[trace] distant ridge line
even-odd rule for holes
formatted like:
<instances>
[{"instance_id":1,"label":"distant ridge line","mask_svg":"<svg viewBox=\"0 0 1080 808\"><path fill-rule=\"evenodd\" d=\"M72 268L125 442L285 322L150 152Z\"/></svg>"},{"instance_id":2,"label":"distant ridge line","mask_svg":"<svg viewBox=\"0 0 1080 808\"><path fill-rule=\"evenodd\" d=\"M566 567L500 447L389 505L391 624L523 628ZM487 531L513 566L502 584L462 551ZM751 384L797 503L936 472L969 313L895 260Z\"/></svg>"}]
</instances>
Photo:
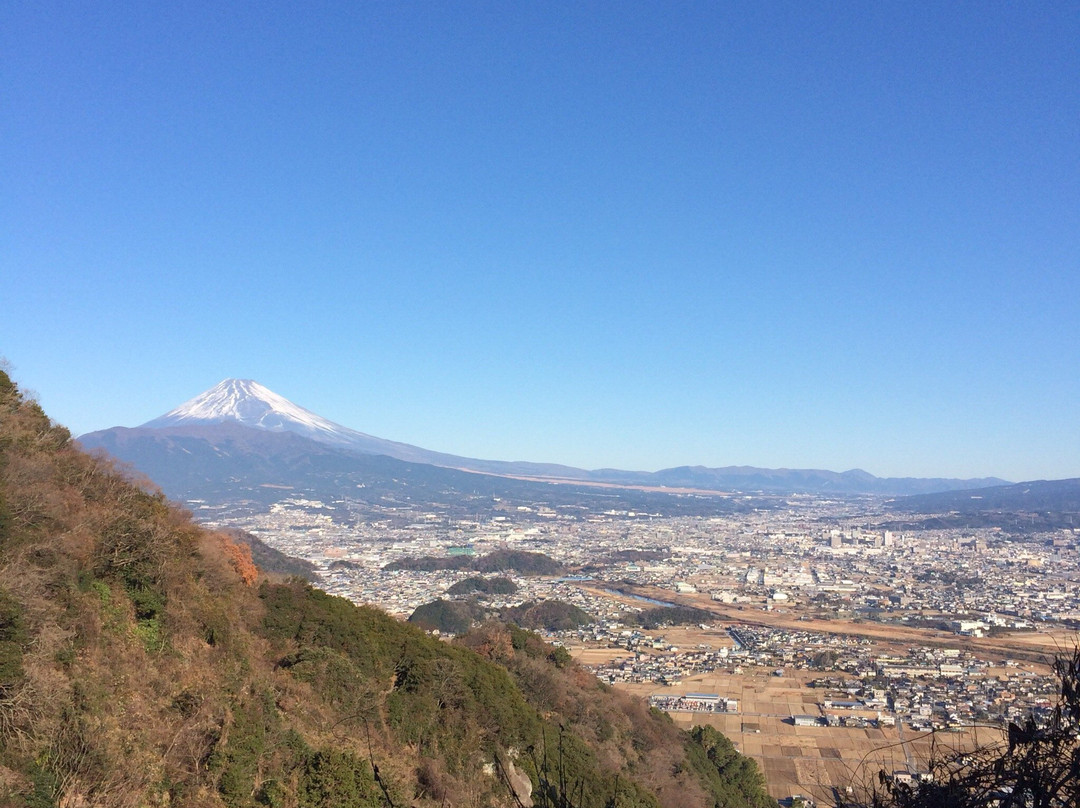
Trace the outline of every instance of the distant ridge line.
<instances>
[{"instance_id":1,"label":"distant ridge line","mask_svg":"<svg viewBox=\"0 0 1080 808\"><path fill-rule=\"evenodd\" d=\"M177 428L199 432L197 428L230 423L264 432L299 435L327 447L364 455L382 455L408 462L536 482L560 482L678 493L729 494L759 491L774 493L832 495L870 494L899 496L1007 485L1008 481L992 478L970 479L930 478L879 478L859 468L841 472L816 469L771 469L748 466L707 467L700 465L686 465L651 472L611 469L586 470L554 463L488 460L458 456L370 435L336 423L300 406L251 379L230 378L134 430L164 437ZM108 429L81 436L84 445L118 444L116 437L105 438Z\"/></svg>"}]
</instances>

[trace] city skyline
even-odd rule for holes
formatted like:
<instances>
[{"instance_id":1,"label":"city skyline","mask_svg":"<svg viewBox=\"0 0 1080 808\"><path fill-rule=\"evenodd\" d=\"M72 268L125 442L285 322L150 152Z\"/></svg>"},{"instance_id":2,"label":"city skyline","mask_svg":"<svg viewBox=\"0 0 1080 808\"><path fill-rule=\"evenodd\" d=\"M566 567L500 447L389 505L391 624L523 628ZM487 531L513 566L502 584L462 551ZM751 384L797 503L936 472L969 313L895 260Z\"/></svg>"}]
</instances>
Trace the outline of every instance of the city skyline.
<instances>
[{"instance_id":1,"label":"city skyline","mask_svg":"<svg viewBox=\"0 0 1080 808\"><path fill-rule=\"evenodd\" d=\"M377 436L462 456L648 470L683 465L863 469L879 476L1051 478L1079 477L1080 258L1079 19L1071 10L1049 5L961 4L944 9L846 3L817 10L783 2L748 10L566 4L540 8L329 3L312 12L278 4L253 9L197 4L178 9L15 6L0 11L0 44L6 53L0 163L8 192L0 200L0 273L6 278L0 348L19 384L37 392L46 411L77 433L147 422L227 377L251 378L332 421Z\"/></svg>"}]
</instances>

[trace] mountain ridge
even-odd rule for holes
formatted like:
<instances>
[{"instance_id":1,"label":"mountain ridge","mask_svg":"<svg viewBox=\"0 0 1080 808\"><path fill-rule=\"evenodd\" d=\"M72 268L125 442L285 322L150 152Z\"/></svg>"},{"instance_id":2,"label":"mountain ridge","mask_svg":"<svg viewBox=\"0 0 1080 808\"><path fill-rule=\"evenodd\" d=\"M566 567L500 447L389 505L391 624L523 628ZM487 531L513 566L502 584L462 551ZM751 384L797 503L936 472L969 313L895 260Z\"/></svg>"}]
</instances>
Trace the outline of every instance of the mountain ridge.
<instances>
[{"instance_id":1,"label":"mountain ridge","mask_svg":"<svg viewBox=\"0 0 1080 808\"><path fill-rule=\"evenodd\" d=\"M775 808L756 765L711 727L686 732L638 698L612 691L538 637L513 626L487 624L449 644L376 609L334 597L299 580L282 581L259 574L247 545L222 532L205 530L161 496L131 483L107 461L84 452L0 371L0 621L0 806L63 806L209 808L384 806L496 808L569 806L577 808L704 808L719 804L742 808Z\"/></svg>"},{"instance_id":2,"label":"mountain ridge","mask_svg":"<svg viewBox=\"0 0 1080 808\"><path fill-rule=\"evenodd\" d=\"M959 491L949 491L903 497L896 500L892 506L898 510L927 513L945 511L966 514L990 511L1057 511L1080 513L1080 477L1056 480L1038 480Z\"/></svg>"}]
</instances>

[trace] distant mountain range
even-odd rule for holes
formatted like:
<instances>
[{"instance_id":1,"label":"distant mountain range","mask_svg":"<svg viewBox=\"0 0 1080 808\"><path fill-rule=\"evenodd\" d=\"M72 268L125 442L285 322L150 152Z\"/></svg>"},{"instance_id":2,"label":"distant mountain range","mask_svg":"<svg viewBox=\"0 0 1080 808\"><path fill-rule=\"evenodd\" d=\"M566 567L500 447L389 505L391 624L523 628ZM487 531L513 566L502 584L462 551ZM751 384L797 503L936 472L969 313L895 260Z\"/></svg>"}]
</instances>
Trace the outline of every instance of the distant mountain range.
<instances>
[{"instance_id":1,"label":"distant mountain range","mask_svg":"<svg viewBox=\"0 0 1080 808\"><path fill-rule=\"evenodd\" d=\"M890 526L893 530L925 529L998 529L1005 536L1028 536L1062 530L1080 529L1080 478L1059 480L1034 481L977 489L931 493L897 498L886 506L898 516Z\"/></svg>"},{"instance_id":2,"label":"distant mountain range","mask_svg":"<svg viewBox=\"0 0 1080 808\"><path fill-rule=\"evenodd\" d=\"M756 496L750 504L743 497L684 494L666 491L617 488L571 481L558 483L466 471L332 447L291 432L270 432L233 422L156 428L116 428L80 437L85 448L104 450L158 485L172 499L211 506L211 513L236 516L265 511L282 499L299 498L327 503L319 508L338 523L349 523L360 513L363 518L395 519L419 510L471 518L518 513L517 508L547 507L575 513L617 510L674 515L707 515L779 504L783 498Z\"/></svg>"},{"instance_id":3,"label":"distant mountain range","mask_svg":"<svg viewBox=\"0 0 1080 808\"><path fill-rule=\"evenodd\" d=\"M457 491L503 489L513 481L542 483L549 492L552 483L568 484L579 492L586 486L649 489L658 494L685 492L763 492L778 495L800 493L828 495L878 494L896 496L992 486L1007 482L994 478L967 480L939 478L880 478L859 469L839 473L825 470L686 466L650 472L611 469L585 470L557 464L486 460L456 456L369 435L333 422L299 406L252 380L228 379L169 412L136 428L117 427L83 435L78 439L86 448L101 448L145 474L173 497L193 498L208 490L218 491L223 484L242 485L254 493L259 486L296 486L298 478L315 474L326 480L343 474L352 490L371 484L389 489L402 477L425 481L430 496L449 489ZM477 480L482 475L504 478L498 482ZM450 472L469 473L465 479Z\"/></svg>"},{"instance_id":4,"label":"distant mountain range","mask_svg":"<svg viewBox=\"0 0 1080 808\"><path fill-rule=\"evenodd\" d=\"M1071 479L1033 481L960 491L941 492L904 497L896 500L892 505L898 510L919 513L947 513L974 514L994 511L1039 513L1052 512L1080 513L1080 477Z\"/></svg>"}]
</instances>

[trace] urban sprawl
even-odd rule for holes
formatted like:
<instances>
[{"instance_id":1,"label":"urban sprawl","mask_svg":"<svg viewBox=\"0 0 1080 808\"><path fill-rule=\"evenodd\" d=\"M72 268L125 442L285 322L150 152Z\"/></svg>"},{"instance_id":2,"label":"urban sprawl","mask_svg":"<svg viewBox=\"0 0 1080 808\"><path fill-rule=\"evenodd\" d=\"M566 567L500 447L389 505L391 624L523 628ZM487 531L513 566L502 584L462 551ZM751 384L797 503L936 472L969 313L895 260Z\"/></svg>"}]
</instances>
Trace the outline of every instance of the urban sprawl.
<instances>
[{"instance_id":1,"label":"urban sprawl","mask_svg":"<svg viewBox=\"0 0 1080 808\"><path fill-rule=\"evenodd\" d=\"M328 503L296 497L281 500L265 513L230 512L196 501L189 504L206 523L246 529L281 551L316 564L322 588L360 603L374 604L404 618L473 572L465 570L420 571L383 569L392 562L410 557L484 554L506 548L547 554L572 572L560 577L528 577L504 572L519 588L513 595L484 596L492 609L552 598L578 606L594 618L592 625L546 635L549 641L574 649L609 649L608 657L590 666L598 677L612 684L655 684L651 703L669 712L739 712L739 700L724 692L677 692L678 683L699 673L765 671L778 677L811 670L812 707L788 719L797 726L910 728L917 731L1001 724L1050 709L1057 683L1036 655L996 651L990 639L1056 633L1080 623L1080 586L1077 549L1080 530L1007 537L998 529L896 529L897 520L877 502L793 498L786 508L706 518L668 517L624 511L591 511L579 507L507 506L498 517L469 520L434 512L389 509L383 514L351 514L348 501ZM647 630L628 617L657 606L691 606L709 612L694 626L697 643L678 645L668 627Z\"/></svg>"}]
</instances>

